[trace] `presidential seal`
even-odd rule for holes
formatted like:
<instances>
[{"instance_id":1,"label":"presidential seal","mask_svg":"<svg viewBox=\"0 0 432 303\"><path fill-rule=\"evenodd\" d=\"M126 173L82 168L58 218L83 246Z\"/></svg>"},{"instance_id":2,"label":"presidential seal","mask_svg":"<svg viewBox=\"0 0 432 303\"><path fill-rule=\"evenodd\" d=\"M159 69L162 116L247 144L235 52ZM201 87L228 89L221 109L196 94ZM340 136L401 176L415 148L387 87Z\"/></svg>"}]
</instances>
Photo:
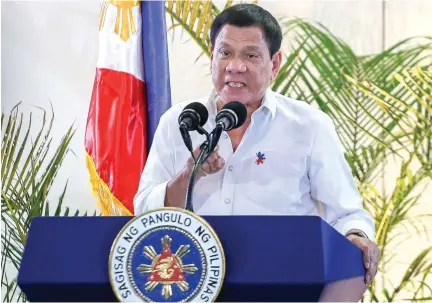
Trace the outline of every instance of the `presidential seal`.
<instances>
[{"instance_id":1,"label":"presidential seal","mask_svg":"<svg viewBox=\"0 0 432 303\"><path fill-rule=\"evenodd\" d=\"M109 258L109 275L112 288L119 301L168 302L188 302L195 301L208 302L215 301L221 289L225 273L225 258L223 249L215 232L205 220L193 213L179 208L163 208L144 213L129 221L118 234L112 246Z\"/></svg>"}]
</instances>

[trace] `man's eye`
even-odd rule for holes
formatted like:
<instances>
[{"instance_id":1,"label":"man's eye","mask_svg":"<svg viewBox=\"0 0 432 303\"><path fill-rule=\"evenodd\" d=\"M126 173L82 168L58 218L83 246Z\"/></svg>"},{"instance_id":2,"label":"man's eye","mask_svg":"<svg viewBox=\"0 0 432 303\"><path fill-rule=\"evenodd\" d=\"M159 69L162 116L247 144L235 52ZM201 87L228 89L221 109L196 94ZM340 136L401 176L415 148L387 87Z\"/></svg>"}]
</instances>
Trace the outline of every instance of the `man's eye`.
<instances>
[{"instance_id":1,"label":"man's eye","mask_svg":"<svg viewBox=\"0 0 432 303\"><path fill-rule=\"evenodd\" d=\"M229 52L227 51L221 51L220 54L222 56L228 56L229 54Z\"/></svg>"},{"instance_id":2,"label":"man's eye","mask_svg":"<svg viewBox=\"0 0 432 303\"><path fill-rule=\"evenodd\" d=\"M256 54L250 53L252 54L248 54L247 57L251 59L254 59L260 57Z\"/></svg>"}]
</instances>

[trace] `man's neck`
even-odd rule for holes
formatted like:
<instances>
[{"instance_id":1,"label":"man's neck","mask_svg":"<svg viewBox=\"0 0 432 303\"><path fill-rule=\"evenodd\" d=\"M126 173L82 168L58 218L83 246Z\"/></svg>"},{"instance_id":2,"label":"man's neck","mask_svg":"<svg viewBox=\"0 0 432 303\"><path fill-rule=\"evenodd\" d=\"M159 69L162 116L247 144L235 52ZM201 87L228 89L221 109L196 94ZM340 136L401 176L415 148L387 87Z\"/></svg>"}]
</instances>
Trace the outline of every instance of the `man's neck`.
<instances>
[{"instance_id":1,"label":"man's neck","mask_svg":"<svg viewBox=\"0 0 432 303\"><path fill-rule=\"evenodd\" d=\"M250 121L253 113L254 112L262 105L263 99L263 98L260 100L252 103L244 104L246 108L247 112L247 117L246 121ZM216 103L217 112L219 112L226 103L226 102L222 101L224 100L218 99Z\"/></svg>"},{"instance_id":2,"label":"man's neck","mask_svg":"<svg viewBox=\"0 0 432 303\"><path fill-rule=\"evenodd\" d=\"M229 135L232 142L233 151L235 152L243 137L245 133L251 122L251 117L253 113L254 112L261 106L263 99L262 100L249 104L245 104L247 111L247 116L246 120L243 125L236 129L230 130L232 131L228 131L228 135ZM216 103L217 112L219 112L225 104L221 99L218 99Z\"/></svg>"}]
</instances>

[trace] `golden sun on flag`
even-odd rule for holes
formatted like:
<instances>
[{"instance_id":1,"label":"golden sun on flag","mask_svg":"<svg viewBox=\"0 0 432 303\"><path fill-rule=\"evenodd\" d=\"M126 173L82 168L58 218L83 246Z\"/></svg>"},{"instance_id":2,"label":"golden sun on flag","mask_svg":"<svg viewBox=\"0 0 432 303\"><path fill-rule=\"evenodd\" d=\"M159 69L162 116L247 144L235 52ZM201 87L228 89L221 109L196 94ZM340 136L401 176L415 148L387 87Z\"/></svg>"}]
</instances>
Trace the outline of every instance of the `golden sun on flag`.
<instances>
[{"instance_id":1,"label":"golden sun on flag","mask_svg":"<svg viewBox=\"0 0 432 303\"><path fill-rule=\"evenodd\" d=\"M99 30L101 30L104 25L107 12L109 5L114 5L117 9L117 14L115 24L114 31L123 41L127 41L131 35L136 33L136 28L135 21L133 17L133 7L141 5L139 0L130 1L118 0L109 0L103 2L101 6L101 10L99 22Z\"/></svg>"}]
</instances>

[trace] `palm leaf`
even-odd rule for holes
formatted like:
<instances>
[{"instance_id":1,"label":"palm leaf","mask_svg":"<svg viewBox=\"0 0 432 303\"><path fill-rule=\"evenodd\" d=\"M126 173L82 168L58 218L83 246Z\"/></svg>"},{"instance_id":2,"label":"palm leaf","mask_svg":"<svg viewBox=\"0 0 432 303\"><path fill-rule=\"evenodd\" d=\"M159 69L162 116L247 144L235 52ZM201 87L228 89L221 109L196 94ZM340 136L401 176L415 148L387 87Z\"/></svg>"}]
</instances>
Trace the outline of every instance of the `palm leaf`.
<instances>
[{"instance_id":1,"label":"palm leaf","mask_svg":"<svg viewBox=\"0 0 432 303\"><path fill-rule=\"evenodd\" d=\"M422 277L422 281L424 281L427 276L431 273L430 264L430 253L432 250L432 245L419 253L415 259L411 263L407 269L400 283L394 290L391 296L391 301L395 299L400 292L404 289L405 285L411 282L420 275ZM423 287L428 284L424 284L420 287ZM426 274L426 277L424 275L422 274Z\"/></svg>"},{"instance_id":2,"label":"palm leaf","mask_svg":"<svg viewBox=\"0 0 432 303\"><path fill-rule=\"evenodd\" d=\"M364 82L360 82L351 78L349 81L363 92L381 104L381 105L389 115L399 120L399 128L405 127L405 132L410 133L409 140L409 145L405 142L404 144L414 147L410 150L415 152L415 156L419 160L426 170L430 171L432 163L431 150L432 142L432 73L418 65L399 74L395 74L393 77L395 85L392 91L386 92L382 88L371 81ZM398 96L401 91L407 96L405 100L401 100Z\"/></svg>"},{"instance_id":3,"label":"palm leaf","mask_svg":"<svg viewBox=\"0 0 432 303\"><path fill-rule=\"evenodd\" d=\"M209 35L210 27L218 11L212 1L167 1L166 3L165 10L175 22L169 28L169 30L177 26L181 26L197 44L201 48L202 54L206 54L210 58L210 53L211 43Z\"/></svg>"},{"instance_id":4,"label":"palm leaf","mask_svg":"<svg viewBox=\"0 0 432 303\"><path fill-rule=\"evenodd\" d=\"M411 132L411 128L401 127L400 119L403 114L401 110L398 115L390 115L382 108L382 104L363 91L360 87L353 84L350 80L354 79L358 82L369 80L374 81L384 91L393 89L395 84L389 80L395 70L401 71L429 58L432 48L429 37L420 41L427 41L418 47L409 46L412 41L408 39L399 43L380 54L366 57L356 56L351 48L344 42L321 25L316 26L300 19L293 19L286 21L282 21L285 33L291 40L295 42L291 53L295 55L296 60L286 60L290 63L290 69L283 66L272 88L282 94L286 94L296 99L301 99L311 103L315 103L334 120L341 142L347 151L347 156L354 174L360 182L371 182L376 175L376 170L389 150L394 153L399 154L401 149L407 151L406 138ZM360 152L375 150L375 161L363 161L362 154L356 154ZM413 97L400 89L395 94L405 101ZM393 142L398 142L398 146L394 147Z\"/></svg>"},{"instance_id":5,"label":"palm leaf","mask_svg":"<svg viewBox=\"0 0 432 303\"><path fill-rule=\"evenodd\" d=\"M2 180L1 205L2 211L1 215L3 226L1 239L2 245L2 285L6 291L3 295L3 301L25 301L24 295L17 286L15 277L10 277L10 271L6 272L6 267L11 266L18 271L26 240L28 229L33 218L37 216L48 216L52 215L67 216L69 212L68 208L64 209L63 203L67 187L67 183L56 203L56 208L51 208L47 197L65 158L68 153L70 144L75 132L74 127L69 128L53 151L52 139L50 135L54 120L54 113L47 124L46 111L42 111L42 125L37 129L32 122L32 113L25 123L23 114L19 112L19 108L17 105L11 112L8 118L2 112L2 127L5 131L2 137L2 145L1 152L4 160L1 173ZM35 131L35 139L31 141L31 135Z\"/></svg>"}]
</instances>

